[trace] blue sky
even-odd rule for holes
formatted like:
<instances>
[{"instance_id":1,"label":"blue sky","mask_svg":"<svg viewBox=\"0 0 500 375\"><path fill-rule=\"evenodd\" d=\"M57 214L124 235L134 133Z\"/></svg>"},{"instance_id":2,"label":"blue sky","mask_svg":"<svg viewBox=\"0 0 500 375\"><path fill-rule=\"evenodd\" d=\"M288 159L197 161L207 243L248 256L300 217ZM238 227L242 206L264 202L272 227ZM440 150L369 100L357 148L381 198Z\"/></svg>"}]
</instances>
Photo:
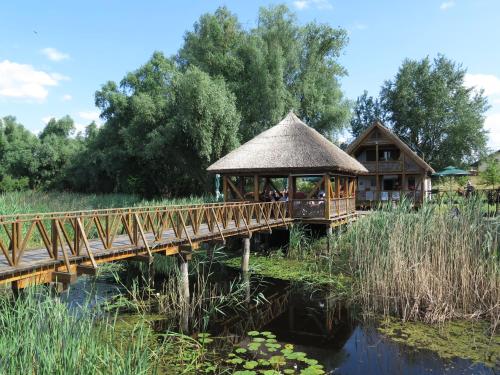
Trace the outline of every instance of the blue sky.
<instances>
[{"instance_id":1,"label":"blue sky","mask_svg":"<svg viewBox=\"0 0 500 375\"><path fill-rule=\"evenodd\" d=\"M94 104L94 92L108 80L118 81L129 71L136 69L150 57L154 50L159 50L168 55L174 54L182 44L184 34L204 12L213 12L218 6L225 5L236 14L244 27L254 27L259 7L280 3L265 1L158 1L89 0L83 1L6 1L0 3L0 115L14 115L28 128L34 132L40 132L48 118L69 114L74 118L79 128L98 118L98 111ZM292 0L283 2L296 12L299 22L315 21L345 28L349 33L350 41L340 60L350 73L341 83L347 98L354 99L366 89L371 94L377 94L384 81L393 77L404 58L421 58L442 53L468 68L467 84L484 88L492 107L488 112L485 126L490 132L489 146L494 149L500 149L500 0L423 0L419 1L383 0L346 1L342 0Z\"/></svg>"}]
</instances>

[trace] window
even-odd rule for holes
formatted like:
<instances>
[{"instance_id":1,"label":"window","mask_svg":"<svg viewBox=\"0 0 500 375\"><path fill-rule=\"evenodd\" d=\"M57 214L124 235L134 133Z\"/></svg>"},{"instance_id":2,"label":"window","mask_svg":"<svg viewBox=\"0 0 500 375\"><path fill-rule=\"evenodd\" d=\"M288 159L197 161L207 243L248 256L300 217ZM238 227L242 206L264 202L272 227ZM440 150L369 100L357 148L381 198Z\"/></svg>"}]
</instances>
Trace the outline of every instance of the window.
<instances>
[{"instance_id":1,"label":"window","mask_svg":"<svg viewBox=\"0 0 500 375\"><path fill-rule=\"evenodd\" d=\"M374 150L366 150L366 161L376 161L376 151Z\"/></svg>"},{"instance_id":2,"label":"window","mask_svg":"<svg viewBox=\"0 0 500 375\"><path fill-rule=\"evenodd\" d=\"M400 155L400 153L399 149L389 149L387 150L379 150L379 160L382 161L391 161L398 160Z\"/></svg>"}]
</instances>

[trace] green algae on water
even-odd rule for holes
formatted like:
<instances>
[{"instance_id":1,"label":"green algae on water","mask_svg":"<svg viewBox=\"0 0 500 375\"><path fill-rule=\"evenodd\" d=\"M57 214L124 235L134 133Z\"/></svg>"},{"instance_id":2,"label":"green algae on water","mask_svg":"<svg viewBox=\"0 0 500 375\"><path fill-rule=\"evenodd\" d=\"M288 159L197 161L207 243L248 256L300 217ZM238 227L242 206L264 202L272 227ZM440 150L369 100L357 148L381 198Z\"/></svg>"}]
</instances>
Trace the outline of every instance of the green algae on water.
<instances>
[{"instance_id":1,"label":"green algae on water","mask_svg":"<svg viewBox=\"0 0 500 375\"><path fill-rule=\"evenodd\" d=\"M334 275L327 272L318 270L312 262L287 258L282 256L276 256L270 257L258 255L252 255L250 261L250 267L252 271L262 276L291 281L307 282L316 284L327 285L333 287L339 292L343 292L347 291L351 281L350 277L342 274ZM239 258L232 258L224 261L224 265L234 268L239 268L241 261Z\"/></svg>"},{"instance_id":2,"label":"green algae on water","mask_svg":"<svg viewBox=\"0 0 500 375\"><path fill-rule=\"evenodd\" d=\"M474 362L481 363L489 367L493 367L497 365L500 360L500 334L491 335L489 331L490 326L488 322L484 321L451 321L438 325L432 325L421 322L405 322L392 318L388 318L381 321L377 330L394 342L401 343L417 349L426 349L434 352L444 359L461 358L468 359Z\"/></svg>"}]
</instances>

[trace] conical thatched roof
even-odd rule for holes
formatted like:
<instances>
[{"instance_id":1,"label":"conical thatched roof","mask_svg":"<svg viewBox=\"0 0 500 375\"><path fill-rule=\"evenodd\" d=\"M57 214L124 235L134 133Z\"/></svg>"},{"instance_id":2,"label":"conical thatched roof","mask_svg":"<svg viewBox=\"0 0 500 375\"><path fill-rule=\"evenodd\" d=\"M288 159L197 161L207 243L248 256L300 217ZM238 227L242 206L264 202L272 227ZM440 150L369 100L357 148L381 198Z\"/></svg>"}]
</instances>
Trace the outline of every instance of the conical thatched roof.
<instances>
[{"instance_id":1,"label":"conical thatched roof","mask_svg":"<svg viewBox=\"0 0 500 375\"><path fill-rule=\"evenodd\" d=\"M321 172L340 171L354 173L368 172L363 165L329 141L315 130L304 123L291 111L279 124L263 132L211 165L207 170L215 173L260 172Z\"/></svg>"}]
</instances>

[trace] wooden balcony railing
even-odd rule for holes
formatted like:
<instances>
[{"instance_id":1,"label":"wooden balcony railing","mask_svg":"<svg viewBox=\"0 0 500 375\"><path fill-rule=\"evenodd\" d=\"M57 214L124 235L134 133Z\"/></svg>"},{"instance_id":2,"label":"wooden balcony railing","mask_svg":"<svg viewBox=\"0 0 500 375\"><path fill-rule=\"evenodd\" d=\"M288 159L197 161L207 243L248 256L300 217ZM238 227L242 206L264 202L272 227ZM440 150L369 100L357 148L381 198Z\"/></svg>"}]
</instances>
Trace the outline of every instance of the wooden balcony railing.
<instances>
[{"instance_id":1,"label":"wooden balcony railing","mask_svg":"<svg viewBox=\"0 0 500 375\"><path fill-rule=\"evenodd\" d=\"M356 191L356 199L358 202L375 201L399 201L403 199L407 199L411 201L418 202L422 202L422 192L419 190L400 190L394 191L375 190L370 191Z\"/></svg>"},{"instance_id":2,"label":"wooden balcony railing","mask_svg":"<svg viewBox=\"0 0 500 375\"><path fill-rule=\"evenodd\" d=\"M344 198L335 198L330 200L329 211L329 216L326 215L326 199L294 199L292 202L292 214L293 218L317 218L315 219L324 218L332 218L344 215L355 211L355 197L348 197Z\"/></svg>"}]
</instances>

